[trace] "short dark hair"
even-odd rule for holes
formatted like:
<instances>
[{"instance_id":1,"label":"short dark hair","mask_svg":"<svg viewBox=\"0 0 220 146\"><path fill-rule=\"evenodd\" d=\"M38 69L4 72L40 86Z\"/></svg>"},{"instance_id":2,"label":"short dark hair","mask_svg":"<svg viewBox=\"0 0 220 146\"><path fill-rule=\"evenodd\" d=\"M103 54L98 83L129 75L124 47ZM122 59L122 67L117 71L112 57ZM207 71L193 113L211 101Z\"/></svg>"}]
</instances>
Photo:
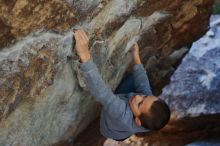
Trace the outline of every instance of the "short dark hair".
<instances>
[{"instance_id":1,"label":"short dark hair","mask_svg":"<svg viewBox=\"0 0 220 146\"><path fill-rule=\"evenodd\" d=\"M150 108L149 112L145 113L142 113L139 118L140 118L141 124L144 128L151 130L158 130L164 127L168 122L170 118L170 110L168 106L163 100L159 99L155 101L154 101Z\"/></svg>"}]
</instances>

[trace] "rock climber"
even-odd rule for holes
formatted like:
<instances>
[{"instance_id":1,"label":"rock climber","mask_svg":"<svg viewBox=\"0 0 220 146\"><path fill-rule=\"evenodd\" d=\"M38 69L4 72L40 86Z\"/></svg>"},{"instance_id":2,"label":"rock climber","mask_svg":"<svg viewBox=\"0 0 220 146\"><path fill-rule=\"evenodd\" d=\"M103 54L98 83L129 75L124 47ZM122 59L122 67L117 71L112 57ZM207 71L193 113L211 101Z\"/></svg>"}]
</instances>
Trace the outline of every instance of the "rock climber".
<instances>
[{"instance_id":1,"label":"rock climber","mask_svg":"<svg viewBox=\"0 0 220 146\"><path fill-rule=\"evenodd\" d=\"M139 47L137 43L134 44L131 49L134 63L132 76L134 84L134 91L128 93L114 94L110 88L102 79L95 64L93 62L90 54L88 45L89 39L86 33L83 29L79 29L74 32L76 43L75 50L80 59L80 65L79 65L84 77L86 85L90 92L96 99L99 102L103 105L102 112L101 110L100 130L101 134L107 138L113 139L117 141L122 141L126 139L135 133L152 131L161 129L167 124L170 118L170 110L167 104L161 99L153 95L150 86L147 74L141 62L139 54Z\"/></svg>"}]
</instances>

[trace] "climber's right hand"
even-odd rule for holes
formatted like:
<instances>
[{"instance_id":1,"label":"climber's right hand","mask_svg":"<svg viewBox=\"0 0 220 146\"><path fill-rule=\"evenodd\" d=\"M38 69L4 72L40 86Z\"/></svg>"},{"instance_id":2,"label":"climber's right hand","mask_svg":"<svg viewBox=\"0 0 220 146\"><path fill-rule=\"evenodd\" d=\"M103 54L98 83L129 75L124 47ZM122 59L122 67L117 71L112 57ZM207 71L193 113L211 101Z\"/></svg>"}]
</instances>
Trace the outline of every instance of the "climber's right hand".
<instances>
[{"instance_id":1,"label":"climber's right hand","mask_svg":"<svg viewBox=\"0 0 220 146\"><path fill-rule=\"evenodd\" d=\"M89 42L89 38L88 37L83 29L79 29L75 31L74 34L76 42L76 46L75 46L77 54L80 58L81 62L87 62L91 58L88 46Z\"/></svg>"},{"instance_id":2,"label":"climber's right hand","mask_svg":"<svg viewBox=\"0 0 220 146\"><path fill-rule=\"evenodd\" d=\"M133 59L135 64L141 64L141 60L139 54L139 47L137 43L138 42L135 42L132 47L132 49L131 47Z\"/></svg>"}]
</instances>

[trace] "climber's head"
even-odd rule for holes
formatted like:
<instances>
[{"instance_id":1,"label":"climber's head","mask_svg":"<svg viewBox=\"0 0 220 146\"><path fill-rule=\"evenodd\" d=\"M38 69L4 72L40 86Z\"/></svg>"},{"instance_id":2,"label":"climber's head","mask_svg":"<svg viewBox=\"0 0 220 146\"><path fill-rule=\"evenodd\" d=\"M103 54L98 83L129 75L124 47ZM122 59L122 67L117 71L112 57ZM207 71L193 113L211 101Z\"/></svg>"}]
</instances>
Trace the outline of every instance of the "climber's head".
<instances>
[{"instance_id":1,"label":"climber's head","mask_svg":"<svg viewBox=\"0 0 220 146\"><path fill-rule=\"evenodd\" d=\"M135 121L138 126L142 126L147 129L154 130L158 130L164 127L168 122L170 118L170 110L167 104L162 100L154 96L136 95L137 96L133 96L130 100L129 103L135 119Z\"/></svg>"}]
</instances>

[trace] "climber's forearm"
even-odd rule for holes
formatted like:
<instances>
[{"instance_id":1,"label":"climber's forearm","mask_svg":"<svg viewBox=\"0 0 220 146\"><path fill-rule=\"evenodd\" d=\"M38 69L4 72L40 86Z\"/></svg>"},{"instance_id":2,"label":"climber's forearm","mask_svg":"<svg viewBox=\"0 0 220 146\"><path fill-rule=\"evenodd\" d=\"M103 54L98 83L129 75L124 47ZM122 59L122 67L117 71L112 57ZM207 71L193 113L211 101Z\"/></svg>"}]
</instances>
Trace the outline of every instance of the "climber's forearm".
<instances>
[{"instance_id":1,"label":"climber's forearm","mask_svg":"<svg viewBox=\"0 0 220 146\"><path fill-rule=\"evenodd\" d=\"M133 69L134 83L135 91L138 93L143 93L145 95L152 95L152 93L148 77L143 65L144 64L137 64L135 65L134 65Z\"/></svg>"},{"instance_id":2,"label":"climber's forearm","mask_svg":"<svg viewBox=\"0 0 220 146\"><path fill-rule=\"evenodd\" d=\"M81 56L80 57L80 61L83 63L88 62L91 58L91 57L90 53L87 53Z\"/></svg>"},{"instance_id":3,"label":"climber's forearm","mask_svg":"<svg viewBox=\"0 0 220 146\"><path fill-rule=\"evenodd\" d=\"M116 100L116 98L110 87L103 81L99 72L96 66L91 59L84 63L82 63L80 64L80 68L81 68L86 85L90 92L96 99L98 101L104 106L106 107L114 100Z\"/></svg>"},{"instance_id":4,"label":"climber's forearm","mask_svg":"<svg viewBox=\"0 0 220 146\"><path fill-rule=\"evenodd\" d=\"M134 64L141 64L141 60L139 54L139 47L137 43L134 43L134 44L131 49L132 51L132 53Z\"/></svg>"},{"instance_id":5,"label":"climber's forearm","mask_svg":"<svg viewBox=\"0 0 220 146\"><path fill-rule=\"evenodd\" d=\"M152 95L152 93L149 82L148 77L142 64L141 61L139 53L139 47L137 43L134 43L134 44L131 49L132 49L132 54L134 62L135 66L134 64L133 71L134 81L135 91L138 93L142 93L146 95Z\"/></svg>"}]
</instances>

